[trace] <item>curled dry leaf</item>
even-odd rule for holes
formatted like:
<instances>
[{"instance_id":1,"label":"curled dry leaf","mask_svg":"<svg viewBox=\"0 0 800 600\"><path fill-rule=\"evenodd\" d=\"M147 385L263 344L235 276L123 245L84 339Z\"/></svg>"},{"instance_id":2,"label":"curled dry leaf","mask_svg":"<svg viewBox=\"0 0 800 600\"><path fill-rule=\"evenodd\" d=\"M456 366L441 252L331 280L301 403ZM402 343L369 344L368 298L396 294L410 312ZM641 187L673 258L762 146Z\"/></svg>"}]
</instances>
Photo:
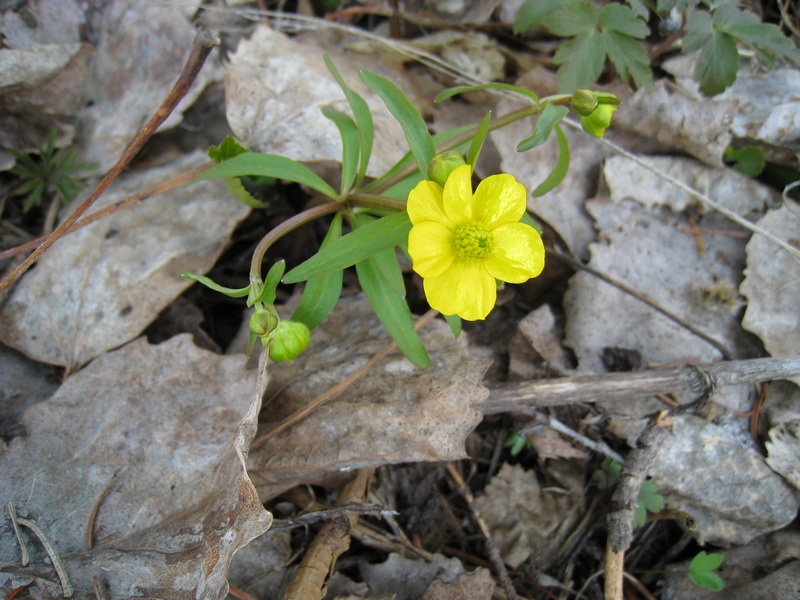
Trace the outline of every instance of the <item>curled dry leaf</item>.
<instances>
[{"instance_id":1,"label":"curled dry leaf","mask_svg":"<svg viewBox=\"0 0 800 600\"><path fill-rule=\"evenodd\" d=\"M320 46L315 36L307 35L301 39L291 38L266 26L257 27L250 39L241 41L236 52L230 56L225 79L227 116L231 129L246 146L256 151L279 154L298 161L341 161L342 153L340 137L335 125L322 114L320 109L327 104L350 115L350 110L341 89L324 65L323 54L327 51L346 84L364 98L372 112L375 130L373 154L367 172L370 176L377 177L384 174L404 153L404 137L401 127L391 115L383 102L362 83L357 72L361 67L380 72L384 70L373 56L347 54Z\"/></svg>"},{"instance_id":2,"label":"curled dry leaf","mask_svg":"<svg viewBox=\"0 0 800 600\"><path fill-rule=\"evenodd\" d=\"M465 458L464 439L482 418L475 406L487 398L489 392L480 383L488 362L470 356L462 342L454 339L448 326L441 321L434 321L420 334L433 362L426 371L415 367L397 351L371 368L364 377L293 426L253 448L250 457L249 469L263 500L299 484L323 484L338 481L351 470L384 464L420 461L447 461ZM326 322L314 330L311 347L292 363L273 365L264 413L270 421L259 429L259 437L282 420L357 371L389 343L388 336L363 295L350 299L343 299Z\"/></svg>"},{"instance_id":3,"label":"curled dry leaf","mask_svg":"<svg viewBox=\"0 0 800 600\"><path fill-rule=\"evenodd\" d=\"M101 353L136 338L162 309L192 283L180 276L182 270L202 274L214 263L236 224L248 214L250 209L231 197L222 180L211 180L176 189L109 217L60 240L16 286L0 310L0 341L39 361L64 366L80 366ZM100 208L153 187L204 162L202 153L196 153L165 167L140 174L124 175L95 205Z\"/></svg>"},{"instance_id":4,"label":"curled dry leaf","mask_svg":"<svg viewBox=\"0 0 800 600\"><path fill-rule=\"evenodd\" d=\"M143 338L99 358L71 378L48 400L29 408L24 417L29 437L15 439L0 460L0 502L13 501L19 514L37 522L52 541L80 598L93 597L91 577L98 576L110 597L187 597L223 599L227 593L227 568L235 551L269 528L271 516L262 506L243 467L260 402L259 395L252 401L257 372L245 370L241 357L223 357L195 348L186 334L152 347ZM8 518L0 520L0 585L33 585L28 589L34 598L52 597L42 582L56 577L40 546L30 535L24 534L33 560L27 568L20 567L20 550ZM87 532L94 506L98 505L93 531ZM86 549L90 535L94 546Z\"/></svg>"}]
</instances>

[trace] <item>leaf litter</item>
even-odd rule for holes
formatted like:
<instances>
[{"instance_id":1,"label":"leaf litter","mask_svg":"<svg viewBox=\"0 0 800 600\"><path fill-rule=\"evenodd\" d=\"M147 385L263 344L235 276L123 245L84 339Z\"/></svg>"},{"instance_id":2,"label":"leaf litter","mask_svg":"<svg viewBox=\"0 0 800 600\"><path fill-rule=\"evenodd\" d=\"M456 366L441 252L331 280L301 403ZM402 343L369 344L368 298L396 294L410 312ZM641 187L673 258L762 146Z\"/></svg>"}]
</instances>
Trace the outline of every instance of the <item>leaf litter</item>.
<instances>
[{"instance_id":1,"label":"leaf litter","mask_svg":"<svg viewBox=\"0 0 800 600\"><path fill-rule=\"evenodd\" d=\"M77 590L90 596L94 574L112 595L223 597L229 579L259 597L278 598L292 575L284 569L297 542L284 531L270 532L234 553L270 526L262 501L277 515L304 509L295 487L312 485L322 501L359 468L379 466L374 492L385 505L400 511L399 524L428 543L422 548L401 541L392 553L356 526L358 571L336 571L337 588L361 598L407 590L404 581L420 581L411 597L490 597L495 586L486 568L467 574L464 561L439 554L476 530L438 463L472 457L476 503L507 563L538 575L541 583L583 584L561 571L555 580L546 574L591 542L589 520L603 520L600 492L587 487L593 465L579 444L530 435L538 451L515 460L504 453L501 466L488 464L504 440L497 420L481 419L480 404L492 393L480 384L488 366L478 342L487 335L477 326L456 343L442 322L423 330L435 364L423 373L397 354L387 357L350 388L289 429L259 444L247 459L248 442L352 373L389 343L382 328L358 297L342 303L333 318L315 332L313 348L293 363L271 367L265 405L255 434L260 398L251 400L257 377L238 353L225 357L196 349L185 335L152 347L137 335L186 285L175 277L182 270L207 271L231 232L220 228L211 239L185 254L203 257L196 266L163 269L168 276L137 300L147 316L127 330L118 319L100 320L80 344L63 332L79 330L83 320L34 332L55 285L78 279L72 266L57 263L45 272L47 258L18 285L16 294L42 270L46 282L15 305L32 311L25 320L4 312L2 333L19 324L15 337L38 361L85 367L70 375L55 393L15 386L29 401L9 444L0 458L3 488L22 516L37 521L53 539ZM530 199L529 208L553 230L571 252L651 298L711 336L733 357L759 356L758 337L768 352L780 356L798 353L791 288L796 261L755 236L746 244L731 225L622 159L601 143L567 129L574 160L566 180L546 197ZM718 390L707 418L681 416L649 472L680 524L699 543L736 546L725 556L750 576L729 581L746 585L767 570L776 589L797 577L784 566L793 543L782 530L797 514L798 418L790 410L797 387L775 383L767 391L768 438L766 460L741 417L756 401L746 385ZM535 310L517 310L518 330L508 350L509 372L519 379L608 372L605 349L640 359L640 367L721 360L722 352L658 313L583 272L571 276L562 306L557 296ZM260 151L285 152L301 161L338 161L338 136L322 132L309 147L300 132L328 127L316 108L342 98L322 67L322 47L308 34L301 44L263 26L231 56L226 81L231 128ZM767 214L758 224L793 244L795 203L776 208L774 194L719 167L732 113L735 125L755 94L731 90L724 101L701 102L657 85L654 92L639 90L620 111L620 142L650 154L684 152L699 160L661 156L662 169L711 194L729 185L716 199L731 200L740 214ZM622 453L642 429L641 417L665 405L650 397L633 403L559 410L558 415L577 429L613 440ZM491 134L504 168L533 189L553 167L553 147L516 155L520 132L504 129ZM6 517L0 538L7 587L42 577L32 590L44 597L58 589L42 582L57 579L32 541L36 562L26 569L19 567L18 547ZM299 104L305 111L280 129L252 116ZM111 286L106 305L130 299L140 284L117 288L101 275L91 296ZM541 68L523 75L518 83L545 95L555 78ZM334 60L349 83L357 84L361 58L340 52ZM400 139L394 123L376 102L378 139ZM121 21L138 18L135 6L120 2L114 6ZM761 130L765 142L791 148L791 138ZM246 214L212 216L209 222L233 225ZM78 296L64 312L82 315L87 298ZM113 155L114 148L89 135L85 144ZM88 550L86 530L93 506L99 507ZM668 584L686 590L678 562ZM150 184L131 174L127 195ZM192 239L210 226L189 218ZM135 253L113 258L128 269L136 265ZM410 88L403 72L393 65L389 76ZM105 68L115 70L126 48L122 45ZM186 226L186 220L165 227L167 238ZM140 226L123 222L112 229L134 233ZM791 121L791 104L771 121ZM172 203L192 207L190 197L175 194ZM387 539L386 524L364 519ZM241 467L246 460L262 502ZM763 546L762 557L733 558ZM205 193L219 201L226 193L211 187ZM164 35L169 50L183 55L175 41ZM170 13L172 23L182 28L186 17ZM187 157L175 171L186 170L195 158ZM205 71L206 82L219 76L212 67ZM498 309L506 316L516 315L506 304ZM164 247L163 237L143 244ZM265 77L251 77L254 64ZM699 114L697 127L684 123ZM55 289L59 302L70 296ZM500 101L499 115L511 104Z\"/></svg>"}]
</instances>

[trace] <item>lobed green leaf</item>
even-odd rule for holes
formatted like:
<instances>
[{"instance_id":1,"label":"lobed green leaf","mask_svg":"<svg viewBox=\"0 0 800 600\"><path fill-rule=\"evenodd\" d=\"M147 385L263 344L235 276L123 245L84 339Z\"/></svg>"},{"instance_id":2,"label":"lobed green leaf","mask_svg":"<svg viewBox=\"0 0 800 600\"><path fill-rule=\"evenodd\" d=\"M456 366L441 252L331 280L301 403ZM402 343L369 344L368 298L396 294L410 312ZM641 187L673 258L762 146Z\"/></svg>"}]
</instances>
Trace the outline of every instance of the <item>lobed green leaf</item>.
<instances>
[{"instance_id":1,"label":"lobed green leaf","mask_svg":"<svg viewBox=\"0 0 800 600\"><path fill-rule=\"evenodd\" d=\"M488 133L491 116L491 112L487 112L487 113L481 122L471 143L466 162L469 164L474 172L476 164Z\"/></svg>"}]
</instances>

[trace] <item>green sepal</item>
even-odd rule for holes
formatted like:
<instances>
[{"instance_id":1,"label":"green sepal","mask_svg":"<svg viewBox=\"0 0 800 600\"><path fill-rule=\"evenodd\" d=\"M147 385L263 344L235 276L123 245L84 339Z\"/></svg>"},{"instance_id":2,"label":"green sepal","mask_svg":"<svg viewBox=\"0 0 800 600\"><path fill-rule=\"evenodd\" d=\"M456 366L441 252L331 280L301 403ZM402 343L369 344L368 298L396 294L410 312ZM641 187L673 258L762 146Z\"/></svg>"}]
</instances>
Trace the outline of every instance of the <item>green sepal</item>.
<instances>
[{"instance_id":1,"label":"green sepal","mask_svg":"<svg viewBox=\"0 0 800 600\"><path fill-rule=\"evenodd\" d=\"M548 139L552 131L556 126L560 120L566 116L569 110L566 106L557 106L547 101L542 112L537 119L534 131L532 135L519 143L515 149L519 152L524 152L542 144Z\"/></svg>"},{"instance_id":2,"label":"green sepal","mask_svg":"<svg viewBox=\"0 0 800 600\"><path fill-rule=\"evenodd\" d=\"M321 277L315 277L308 280L301 296L299 303L290 320L303 323L311 330L323 322L336 306L342 289L343 272L340 270ZM321 245L320 250L327 248L330 244L341 237L342 225L342 214L337 212Z\"/></svg>"},{"instance_id":3,"label":"green sepal","mask_svg":"<svg viewBox=\"0 0 800 600\"><path fill-rule=\"evenodd\" d=\"M227 288L217 284L214 281L207 277L199 275L195 275L188 272L184 272L180 275L184 278L198 282L215 291L223 294L227 296L237 298L247 296L250 290L250 286L239 289Z\"/></svg>"},{"instance_id":4,"label":"green sepal","mask_svg":"<svg viewBox=\"0 0 800 600\"><path fill-rule=\"evenodd\" d=\"M544 233L543 232L541 225L532 218L526 211L521 218L520 222L530 226L536 230L540 236Z\"/></svg>"},{"instance_id":5,"label":"green sepal","mask_svg":"<svg viewBox=\"0 0 800 600\"><path fill-rule=\"evenodd\" d=\"M400 124L404 132L410 148L417 162L420 172L425 176L430 162L436 153L434 142L421 115L396 85L387 79L368 71L361 71L360 76L366 85L383 99L388 109Z\"/></svg>"},{"instance_id":6,"label":"green sepal","mask_svg":"<svg viewBox=\"0 0 800 600\"><path fill-rule=\"evenodd\" d=\"M334 200L338 200L338 195L331 186L306 167L295 161L279 155L247 152L213 166L193 179L191 183L199 181L217 178L252 176L266 176L294 182L307 186Z\"/></svg>"},{"instance_id":7,"label":"green sepal","mask_svg":"<svg viewBox=\"0 0 800 600\"><path fill-rule=\"evenodd\" d=\"M369 257L356 264L356 271L363 290L376 314L403 353L412 363L421 368L427 368L430 364L430 359L426 350L414 328L413 319L409 308L404 298L396 294L389 284L382 275L374 257Z\"/></svg>"},{"instance_id":8,"label":"green sepal","mask_svg":"<svg viewBox=\"0 0 800 600\"><path fill-rule=\"evenodd\" d=\"M371 112L365 100L348 86L335 67L329 56L325 54L323 58L328 69L343 91L353 114L359 132L360 148L360 160L356 184L356 188L360 187L365 176L373 145L374 127Z\"/></svg>"},{"instance_id":9,"label":"green sepal","mask_svg":"<svg viewBox=\"0 0 800 600\"><path fill-rule=\"evenodd\" d=\"M570 160L568 143L560 125L556 124L555 128L558 144L559 154L557 162L553 170L543 182L533 190L532 195L536 197L542 196L558 185L564 178L568 170Z\"/></svg>"},{"instance_id":10,"label":"green sepal","mask_svg":"<svg viewBox=\"0 0 800 600\"><path fill-rule=\"evenodd\" d=\"M475 170L475 166L479 157L489 131L489 126L491 118L491 112L487 112L487 113L482 120L471 143L467 158L467 163L471 166L473 173Z\"/></svg>"},{"instance_id":11,"label":"green sepal","mask_svg":"<svg viewBox=\"0 0 800 600\"><path fill-rule=\"evenodd\" d=\"M309 259L285 275L283 279L284 283L294 283L340 271L380 252L394 247L406 241L411 225L407 212L403 211L371 222L336 240Z\"/></svg>"},{"instance_id":12,"label":"green sepal","mask_svg":"<svg viewBox=\"0 0 800 600\"><path fill-rule=\"evenodd\" d=\"M359 151L359 132L355 122L346 114L330 106L324 106L321 110L324 116L333 121L339 130L342 142L342 161L341 196L344 198L352 186L355 180L358 167Z\"/></svg>"},{"instance_id":13,"label":"green sepal","mask_svg":"<svg viewBox=\"0 0 800 600\"><path fill-rule=\"evenodd\" d=\"M538 102L538 96L532 91L517 86L501 83L491 82L489 83L467 86L459 86L447 89L441 92L435 97L434 102L440 102L456 95L472 91L488 90L491 89L512 92L526 97L533 100L534 102Z\"/></svg>"}]
</instances>

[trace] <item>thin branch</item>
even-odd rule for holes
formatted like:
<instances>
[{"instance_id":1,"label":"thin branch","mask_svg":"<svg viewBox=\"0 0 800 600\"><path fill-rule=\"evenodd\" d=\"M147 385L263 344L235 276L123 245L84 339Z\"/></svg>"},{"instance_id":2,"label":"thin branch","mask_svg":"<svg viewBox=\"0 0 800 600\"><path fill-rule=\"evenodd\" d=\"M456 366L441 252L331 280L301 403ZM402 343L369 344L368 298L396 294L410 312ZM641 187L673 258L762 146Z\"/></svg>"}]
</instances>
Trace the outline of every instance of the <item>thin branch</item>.
<instances>
[{"instance_id":1,"label":"thin branch","mask_svg":"<svg viewBox=\"0 0 800 600\"><path fill-rule=\"evenodd\" d=\"M196 37L189 57L177 81L168 95L151 119L133 141L114 166L103 178L94 190L31 255L0 282L0 294L2 294L12 285L61 237L69 230L72 226L95 202L121 173L172 112L179 102L187 93L214 46L219 45L219 39L207 30L200 29Z\"/></svg>"},{"instance_id":2,"label":"thin branch","mask_svg":"<svg viewBox=\"0 0 800 600\"><path fill-rule=\"evenodd\" d=\"M785 379L800 376L800 356L790 356L728 361L699 365L695 368L686 366L666 369L651 369L643 371L580 376L507 384L491 389L489 399L476 406L484 415L517 411L524 407L541 407L604 401L614 401L660 393L695 393L702 382L697 373L698 368L716 378L719 386L746 384Z\"/></svg>"},{"instance_id":3,"label":"thin branch","mask_svg":"<svg viewBox=\"0 0 800 600\"><path fill-rule=\"evenodd\" d=\"M73 593L73 588L65 568L56 550L52 543L41 528L34 522L30 520L17 517L18 523L27 527L32 530L37 537L47 553L60 580L62 587L64 597L67 598L71 597Z\"/></svg>"}]
</instances>

